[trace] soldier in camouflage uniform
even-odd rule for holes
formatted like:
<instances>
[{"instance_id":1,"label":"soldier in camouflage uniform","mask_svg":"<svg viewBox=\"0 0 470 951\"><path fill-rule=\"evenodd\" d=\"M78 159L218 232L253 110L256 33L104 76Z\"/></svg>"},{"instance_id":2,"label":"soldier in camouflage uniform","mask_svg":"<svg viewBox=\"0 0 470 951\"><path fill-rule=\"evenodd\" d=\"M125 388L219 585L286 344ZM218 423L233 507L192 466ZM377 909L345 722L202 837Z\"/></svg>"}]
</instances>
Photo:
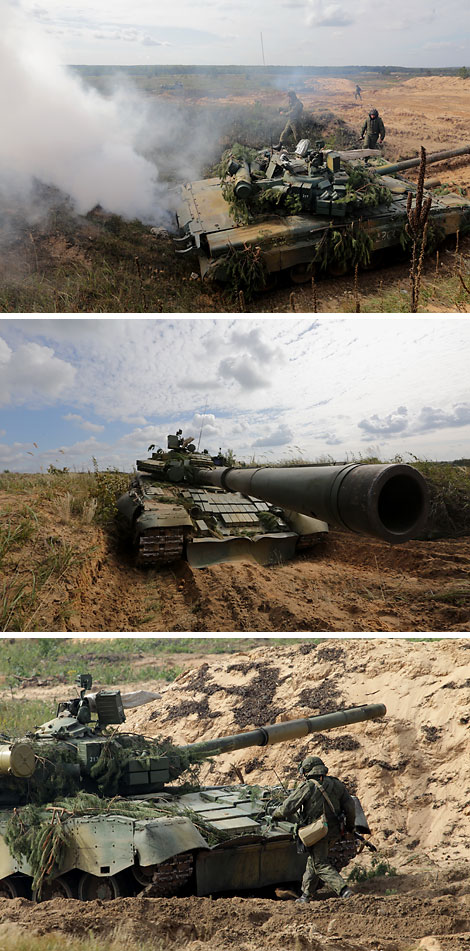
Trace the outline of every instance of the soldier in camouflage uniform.
<instances>
[{"instance_id":1,"label":"soldier in camouflage uniform","mask_svg":"<svg viewBox=\"0 0 470 951\"><path fill-rule=\"evenodd\" d=\"M361 132L361 139L365 136L364 148L375 148L380 135L380 143L381 145L385 137L385 129L383 121L379 114L377 109L373 108L369 111L369 114L363 125Z\"/></svg>"},{"instance_id":2,"label":"soldier in camouflage uniform","mask_svg":"<svg viewBox=\"0 0 470 951\"><path fill-rule=\"evenodd\" d=\"M299 100L294 91L289 91L287 95L289 99L289 106L287 110L280 110L281 114L286 114L288 118L285 126L280 136L279 144L274 148L279 148L285 144L291 133L294 139L294 145L301 139L301 118L303 111L303 103Z\"/></svg>"},{"instance_id":3,"label":"soldier in camouflage uniform","mask_svg":"<svg viewBox=\"0 0 470 951\"><path fill-rule=\"evenodd\" d=\"M312 846L306 848L308 855L307 865L302 881L302 896L297 900L301 903L308 903L316 890L319 879L325 884L330 886L339 897L346 898L351 896L352 892L341 876L328 861L328 849L341 838L340 813L344 814L346 830L353 832L355 824L355 804L343 783L337 778L327 776L328 768L319 757L309 756L302 762L301 771L305 777L305 782L292 792L280 807L273 812L272 818L280 820L289 818L297 813L300 826L308 825L325 814L328 825L328 834ZM330 806L321 789L331 802Z\"/></svg>"}]
</instances>

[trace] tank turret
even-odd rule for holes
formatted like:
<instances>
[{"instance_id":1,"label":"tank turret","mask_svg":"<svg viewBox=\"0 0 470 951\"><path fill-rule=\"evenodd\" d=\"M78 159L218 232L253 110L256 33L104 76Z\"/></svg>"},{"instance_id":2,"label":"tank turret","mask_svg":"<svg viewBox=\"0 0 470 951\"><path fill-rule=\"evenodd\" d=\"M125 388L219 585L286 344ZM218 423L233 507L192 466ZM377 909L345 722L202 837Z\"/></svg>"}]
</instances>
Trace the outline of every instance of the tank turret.
<instances>
[{"instance_id":1,"label":"tank turret","mask_svg":"<svg viewBox=\"0 0 470 951\"><path fill-rule=\"evenodd\" d=\"M110 899L122 894L171 895L186 889L201 895L295 881L302 876L306 858L296 851L293 823L271 821L272 808L285 794L284 788L239 786L168 785L189 773L202 759L238 750L291 741L316 732L383 717L386 711L382 703L353 707L327 714L271 724L247 732L179 746L168 741L108 730L111 724L123 724L124 714L119 690L105 690L93 695L96 719L85 691L91 689L91 676L78 677L79 697L60 702L56 716L23 739L3 743L0 749L0 897L8 897ZM356 853L356 838L350 837L339 844L331 860L341 869ZM357 833L370 831L360 803L357 799Z\"/></svg>"},{"instance_id":2,"label":"tank turret","mask_svg":"<svg viewBox=\"0 0 470 951\"><path fill-rule=\"evenodd\" d=\"M239 146L225 156L221 164L221 177L188 183L179 189L175 210L181 237L175 238L177 254L195 252L198 256L202 277L224 282L238 278L238 289L261 289L272 285L277 272L288 272L294 283L302 283L327 270L337 275L357 267L369 267L378 251L404 249L408 195L416 196L416 184L396 174L420 164L419 158L378 165L377 159L382 161L379 150L361 149L346 151L327 150L321 142L312 148L308 140L301 140L294 152L267 148L256 151ZM470 222L470 201L459 194L432 195L429 217L433 232L431 248ZM470 153L469 145L427 155L428 164ZM246 272L251 277L243 287L243 276Z\"/></svg>"},{"instance_id":3,"label":"tank turret","mask_svg":"<svg viewBox=\"0 0 470 951\"><path fill-rule=\"evenodd\" d=\"M181 441L166 453L159 449L148 460L136 460L138 473L129 490L117 503L122 523L136 550L140 565L159 566L185 557L192 567L199 568L226 561L251 560L262 564L287 562L300 551L315 547L328 531L329 523L350 531L380 538L389 542L404 542L421 534L427 518L428 495L425 481L418 471L407 465L382 465L350 464L341 466L233 467L216 464L209 454L197 452L193 445L183 446L181 436L168 437L170 447L175 439Z\"/></svg>"},{"instance_id":4,"label":"tank turret","mask_svg":"<svg viewBox=\"0 0 470 951\"><path fill-rule=\"evenodd\" d=\"M305 737L309 734L384 716L387 708L382 704L371 704L304 719L293 720L264 726L254 730L196 743L177 746L170 742L160 742L147 737L122 732L108 733L108 726L125 723L125 717L120 690L102 690L93 695L97 717L93 719L90 702L84 690L91 690L92 678L88 674L77 677L81 696L59 703L56 717L41 725L24 739L0 747L0 800L8 801L9 776L12 805L19 798L26 803L30 797L37 802L45 801L51 792L55 772L67 774L74 793L80 789L99 795L123 795L160 792L169 781L175 781L193 765L205 758L255 746L264 746ZM35 774L35 788L21 781L30 779ZM108 776L111 761L114 767Z\"/></svg>"}]
</instances>

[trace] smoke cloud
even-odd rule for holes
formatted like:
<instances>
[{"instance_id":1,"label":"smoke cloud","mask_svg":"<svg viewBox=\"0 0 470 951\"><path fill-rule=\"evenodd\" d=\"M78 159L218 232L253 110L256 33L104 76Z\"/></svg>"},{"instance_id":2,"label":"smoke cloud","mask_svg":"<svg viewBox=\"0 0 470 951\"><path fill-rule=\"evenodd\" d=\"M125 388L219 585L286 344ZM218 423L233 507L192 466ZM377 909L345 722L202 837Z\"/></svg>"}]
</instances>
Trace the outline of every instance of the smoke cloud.
<instances>
[{"instance_id":1,"label":"smoke cloud","mask_svg":"<svg viewBox=\"0 0 470 951\"><path fill-rule=\"evenodd\" d=\"M38 209L37 183L57 189L71 197L75 210L80 214L88 213L98 203L108 212L157 224L168 224L169 188L161 179L158 153L183 135L188 139L191 131L176 112L170 114L162 101L147 99L134 87L116 79L114 88L104 95L85 85L72 71L60 64L58 51L41 26L26 18L20 7L11 0L0 0L0 19L2 26L0 41L0 112L2 119L2 144L0 154L0 200L2 207L11 213L19 209L30 221L42 216L43 207ZM179 163L182 176L194 170L187 160ZM207 130L201 130L200 137L205 136L205 154L208 146ZM197 148L197 142L193 137L192 146ZM181 149L180 156L187 154Z\"/></svg>"}]
</instances>

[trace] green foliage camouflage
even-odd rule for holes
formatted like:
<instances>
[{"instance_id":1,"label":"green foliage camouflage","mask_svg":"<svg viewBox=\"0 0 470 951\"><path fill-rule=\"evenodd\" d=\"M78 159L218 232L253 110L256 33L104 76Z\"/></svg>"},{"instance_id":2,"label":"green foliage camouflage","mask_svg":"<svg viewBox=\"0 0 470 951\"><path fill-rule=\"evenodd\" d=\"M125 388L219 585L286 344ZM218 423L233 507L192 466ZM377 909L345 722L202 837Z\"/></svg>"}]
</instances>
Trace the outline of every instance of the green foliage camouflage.
<instances>
[{"instance_id":1,"label":"green foliage camouflage","mask_svg":"<svg viewBox=\"0 0 470 951\"><path fill-rule=\"evenodd\" d=\"M66 794L73 794L79 787L79 778L74 776L70 769L70 765L77 763L77 757L75 749L62 742L38 743L31 739L30 741L37 759L37 766L35 772L27 781L17 778L10 774L2 778L2 790L9 795L16 796L19 802L26 796L33 804L38 805L53 801L57 798ZM3 736L2 742L12 743L11 738Z\"/></svg>"},{"instance_id":2,"label":"green foliage camouflage","mask_svg":"<svg viewBox=\"0 0 470 951\"><path fill-rule=\"evenodd\" d=\"M104 746L99 758L90 771L90 775L96 783L101 795L106 796L117 796L120 784L129 766L130 760L138 760L144 769L150 770L150 758L169 757L169 772L171 780L177 779L181 774L189 772L191 781L196 779L197 764L205 757L201 756L196 757L192 756L185 751L173 745L170 740L160 739L150 739L137 735L120 733L110 737L109 743Z\"/></svg>"},{"instance_id":3,"label":"green foliage camouflage","mask_svg":"<svg viewBox=\"0 0 470 951\"><path fill-rule=\"evenodd\" d=\"M232 837L232 834L217 829L192 810L176 803L155 803L114 798L104 799L92 794L81 792L75 796L60 799L46 806L30 804L14 811L9 818L4 838L13 856L19 863L24 859L30 864L33 877L32 887L40 897L45 880L58 874L71 840L71 830L67 828L67 821L86 816L105 816L118 815L137 820L161 818L171 816L185 816L197 827L210 846Z\"/></svg>"},{"instance_id":4,"label":"green foliage camouflage","mask_svg":"<svg viewBox=\"0 0 470 951\"><path fill-rule=\"evenodd\" d=\"M430 218L428 222L426 233L426 238L424 251L425 255L429 255L435 252L443 242L446 236L444 228ZM413 240L409 230L408 223L406 223L403 228L400 234L400 245L403 251L407 253L411 253Z\"/></svg>"},{"instance_id":5,"label":"green foliage camouflage","mask_svg":"<svg viewBox=\"0 0 470 951\"><path fill-rule=\"evenodd\" d=\"M247 199L237 198L232 184L228 177L228 169L232 158L250 163L257 155L256 151L236 143L232 150L224 152L221 162L217 169L221 182L222 195L229 206L230 215L237 224L250 224L260 215L271 213L294 215L302 212L302 202L296 191L280 179L278 185L273 181L273 186L257 191ZM363 209L384 205L389 206L393 200L392 192L369 170L346 164L345 167L349 175L345 196L335 200L335 204L349 206L352 210ZM257 178L257 172L253 177Z\"/></svg>"},{"instance_id":6,"label":"green foliage camouflage","mask_svg":"<svg viewBox=\"0 0 470 951\"><path fill-rule=\"evenodd\" d=\"M321 271L333 265L345 271L358 265L364 267L370 264L373 241L370 236L362 225L352 224L340 230L330 226L323 235L316 249L312 264L317 265Z\"/></svg>"},{"instance_id":7,"label":"green foliage camouflage","mask_svg":"<svg viewBox=\"0 0 470 951\"><path fill-rule=\"evenodd\" d=\"M392 192L374 175L372 171L345 163L345 169L349 176L346 186L346 197L336 200L336 204L347 204L357 209L375 207L381 205L390 206L393 200Z\"/></svg>"},{"instance_id":8,"label":"green foliage camouflage","mask_svg":"<svg viewBox=\"0 0 470 951\"><path fill-rule=\"evenodd\" d=\"M227 286L230 294L234 299L242 290L247 302L251 300L256 293L261 291L265 288L267 281L267 269L260 246L245 245L242 250L236 249L231 244L228 251L220 260L226 274Z\"/></svg>"}]
</instances>

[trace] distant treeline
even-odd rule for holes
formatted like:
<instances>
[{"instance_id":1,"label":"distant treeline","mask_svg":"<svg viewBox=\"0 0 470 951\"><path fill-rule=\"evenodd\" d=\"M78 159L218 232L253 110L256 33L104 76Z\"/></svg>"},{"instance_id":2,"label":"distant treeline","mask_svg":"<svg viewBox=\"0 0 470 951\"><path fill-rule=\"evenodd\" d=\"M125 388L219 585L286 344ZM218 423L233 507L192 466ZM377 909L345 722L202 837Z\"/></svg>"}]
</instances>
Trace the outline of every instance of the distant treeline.
<instances>
[{"instance_id":1,"label":"distant treeline","mask_svg":"<svg viewBox=\"0 0 470 951\"><path fill-rule=\"evenodd\" d=\"M135 77L149 78L155 76L181 75L216 76L240 75L250 79L271 80L284 76L291 77L293 73L299 78L313 76L331 76L336 77L370 73L376 75L389 76L397 74L413 77L438 75L443 76L456 76L461 74L464 67L420 68L393 66L258 66L213 65L72 65L69 67L85 76L111 75L119 71Z\"/></svg>"}]
</instances>

